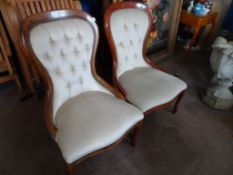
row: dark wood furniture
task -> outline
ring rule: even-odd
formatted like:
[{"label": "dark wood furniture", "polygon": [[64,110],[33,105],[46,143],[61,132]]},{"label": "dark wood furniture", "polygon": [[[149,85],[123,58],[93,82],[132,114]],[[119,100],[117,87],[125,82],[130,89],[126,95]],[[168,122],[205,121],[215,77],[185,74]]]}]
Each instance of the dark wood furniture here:
[{"label": "dark wood furniture", "polygon": [[213,32],[215,27],[215,23],[217,18],[217,12],[212,12],[214,11],[209,12],[207,15],[203,16],[198,16],[192,13],[188,13],[187,11],[183,10],[181,13],[180,19],[180,23],[188,25],[194,27],[194,32],[191,43],[189,45],[188,50],[191,51],[192,47],[195,43],[198,35],[200,34],[200,30],[201,28],[206,26],[209,24],[211,24],[212,25],[210,30],[207,34],[202,45],[201,44],[202,48],[208,41],[208,40]]},{"label": "dark wood furniture", "polygon": [[[127,100],[127,94],[124,88],[119,81],[118,77],[117,76],[117,68],[119,64],[118,60],[120,59],[117,54],[117,49],[116,49],[119,44],[115,43],[113,37],[111,29],[111,24],[110,19],[111,21],[111,16],[115,11],[123,9],[137,9],[145,11],[145,13],[147,13],[149,20],[149,24],[145,38],[142,38],[143,46],[142,52],[143,58],[152,68],[157,69],[163,72],[166,72],[166,70],[153,62],[152,60],[147,57],[147,50],[146,43],[148,39],[150,31],[151,31],[152,23],[151,15],[148,8],[141,4],[142,3],[132,2],[118,2],[113,4],[108,7],[105,13],[104,20],[105,28],[105,32],[111,49],[113,65],[113,80],[116,85],[125,97]],[[176,97],[170,101],[164,104],[157,106],[154,107],[144,112],[145,116],[151,112],[162,109],[166,108],[175,104],[173,109],[173,113],[176,113],[178,109],[178,105],[184,95],[185,91],[185,90],[179,93]]]},{"label": "dark wood furniture", "polygon": [[[53,88],[53,84],[49,75],[49,74],[45,68],[40,62],[33,51],[31,47],[30,41],[30,37],[29,35],[31,30],[35,25],[47,22],[70,18],[76,18],[85,20],[89,23],[94,33],[94,42],[93,51],[91,59],[91,70],[94,77],[101,85],[105,87],[114,94],[117,98],[124,99],[123,95],[104,80],[97,74],[95,64],[96,66],[96,58],[95,58],[99,37],[97,25],[95,23],[89,15],[81,11],[77,10],[64,10],[60,11],[54,11],[59,13],[50,12],[46,12],[31,16],[27,18],[23,25],[22,30],[21,46],[22,52],[26,58],[31,60],[31,62],[36,69],[46,86],[47,90],[46,92],[45,107],[45,118],[47,127],[52,137],[54,138],[56,134],[57,130],[56,126],[54,124],[53,119],[52,102],[54,93]],[[88,158],[101,153],[110,149],[117,145],[132,131],[132,144],[135,145],[138,132],[143,122],[138,122],[124,134],[121,138],[111,145],[93,152],[85,156],[73,163],[67,165],[67,169],[70,175],[75,175],[75,165],[79,164],[82,161]]]},{"label": "dark wood furniture", "polygon": [[5,0],[7,1],[2,1],[0,4],[1,13],[8,32],[11,40],[13,43],[15,50],[16,50],[19,61],[21,70],[22,71],[25,82],[31,93],[35,94],[36,96],[36,89],[35,85],[39,82],[39,78],[35,69],[32,65],[30,60],[26,60],[23,55],[19,46],[20,31],[20,27],[25,18],[32,15],[42,12],[53,10],[68,9],[81,9],[80,2],[77,0]]},{"label": "dark wood furniture", "polygon": [[2,21],[0,19],[0,72],[4,73],[2,74],[4,75],[0,75],[0,83],[4,83],[10,81],[15,81],[17,85],[20,90],[22,89],[21,83],[19,79],[18,75],[16,72],[12,62],[11,63],[11,58],[12,54],[10,48],[9,43],[6,32],[5,31]]}]

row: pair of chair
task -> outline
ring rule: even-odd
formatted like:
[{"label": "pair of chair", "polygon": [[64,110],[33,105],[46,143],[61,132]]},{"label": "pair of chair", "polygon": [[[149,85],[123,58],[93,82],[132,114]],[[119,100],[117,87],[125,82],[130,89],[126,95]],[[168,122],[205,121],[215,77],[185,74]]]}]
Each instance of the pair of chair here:
[{"label": "pair of chair", "polygon": [[152,63],[145,55],[146,48],[145,43],[147,37],[150,30],[151,22],[150,14],[147,9],[143,4],[132,2],[123,2],[110,5],[105,14],[105,27],[107,36],[112,50],[115,82],[119,90],[106,83],[102,78],[97,75],[95,65],[95,55],[99,37],[98,34],[98,28],[94,19],[89,15],[81,11],[73,10],[53,11],[39,14],[29,17],[24,23],[22,30],[21,46],[25,57],[32,60],[42,78],[47,86],[45,113],[47,127],[57,143],[67,164],[68,173],[75,174],[75,164],[87,158],[109,149],[121,142],[127,136],[129,132],[132,132],[133,143],[135,144],[138,131],[142,123],[144,116],[150,111],[163,108],[176,101],[176,107],[186,88],[186,84],[177,78],[164,72],[157,66]]}]

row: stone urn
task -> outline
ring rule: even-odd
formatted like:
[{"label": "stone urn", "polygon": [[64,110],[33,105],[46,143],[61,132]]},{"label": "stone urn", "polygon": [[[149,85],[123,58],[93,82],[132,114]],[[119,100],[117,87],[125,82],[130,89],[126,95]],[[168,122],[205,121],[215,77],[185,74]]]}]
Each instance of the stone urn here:
[{"label": "stone urn", "polygon": [[212,79],[210,88],[207,89],[206,93],[203,97],[203,101],[210,106],[216,109],[228,109],[232,107],[233,105],[233,42],[231,41],[227,41],[225,38],[221,37],[217,37],[213,45],[212,46],[213,50],[211,55],[210,62],[213,70],[215,74],[213,78]]}]

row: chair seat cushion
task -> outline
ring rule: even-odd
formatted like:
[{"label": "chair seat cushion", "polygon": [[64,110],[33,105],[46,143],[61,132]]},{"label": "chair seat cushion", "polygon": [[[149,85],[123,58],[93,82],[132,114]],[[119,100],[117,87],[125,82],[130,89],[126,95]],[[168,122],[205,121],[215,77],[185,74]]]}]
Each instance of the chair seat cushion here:
[{"label": "chair seat cushion", "polygon": [[58,111],[55,118],[57,129],[56,140],[67,163],[71,163],[79,159],[88,154],[105,147],[110,145],[115,142],[119,139],[132,127],[137,123],[143,119],[143,113],[135,107],[109,94],[104,93],[102,92],[92,91],[84,93],[72,98],[63,104],[61,108]]},{"label": "chair seat cushion", "polygon": [[125,72],[119,77],[119,81],[122,86],[125,90],[127,94],[127,100],[136,106],[144,112],[152,108],[166,103],[170,101],[176,97],[179,93],[187,88],[186,83],[179,79],[173,76],[153,68],[147,67],[138,67]]}]

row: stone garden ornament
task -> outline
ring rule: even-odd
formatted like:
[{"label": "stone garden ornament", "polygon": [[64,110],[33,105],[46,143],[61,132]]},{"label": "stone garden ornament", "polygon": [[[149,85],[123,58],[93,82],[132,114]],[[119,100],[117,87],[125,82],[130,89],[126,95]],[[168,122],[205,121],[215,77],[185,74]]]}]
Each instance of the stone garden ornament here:
[{"label": "stone garden ornament", "polygon": [[213,50],[210,61],[212,68],[215,74],[212,80],[212,84],[210,88],[208,88],[206,93],[204,97],[203,96],[203,101],[209,105],[210,106],[217,109],[228,109],[232,107],[233,105],[233,41],[227,41],[225,38],[221,37],[217,37],[213,45]]}]

